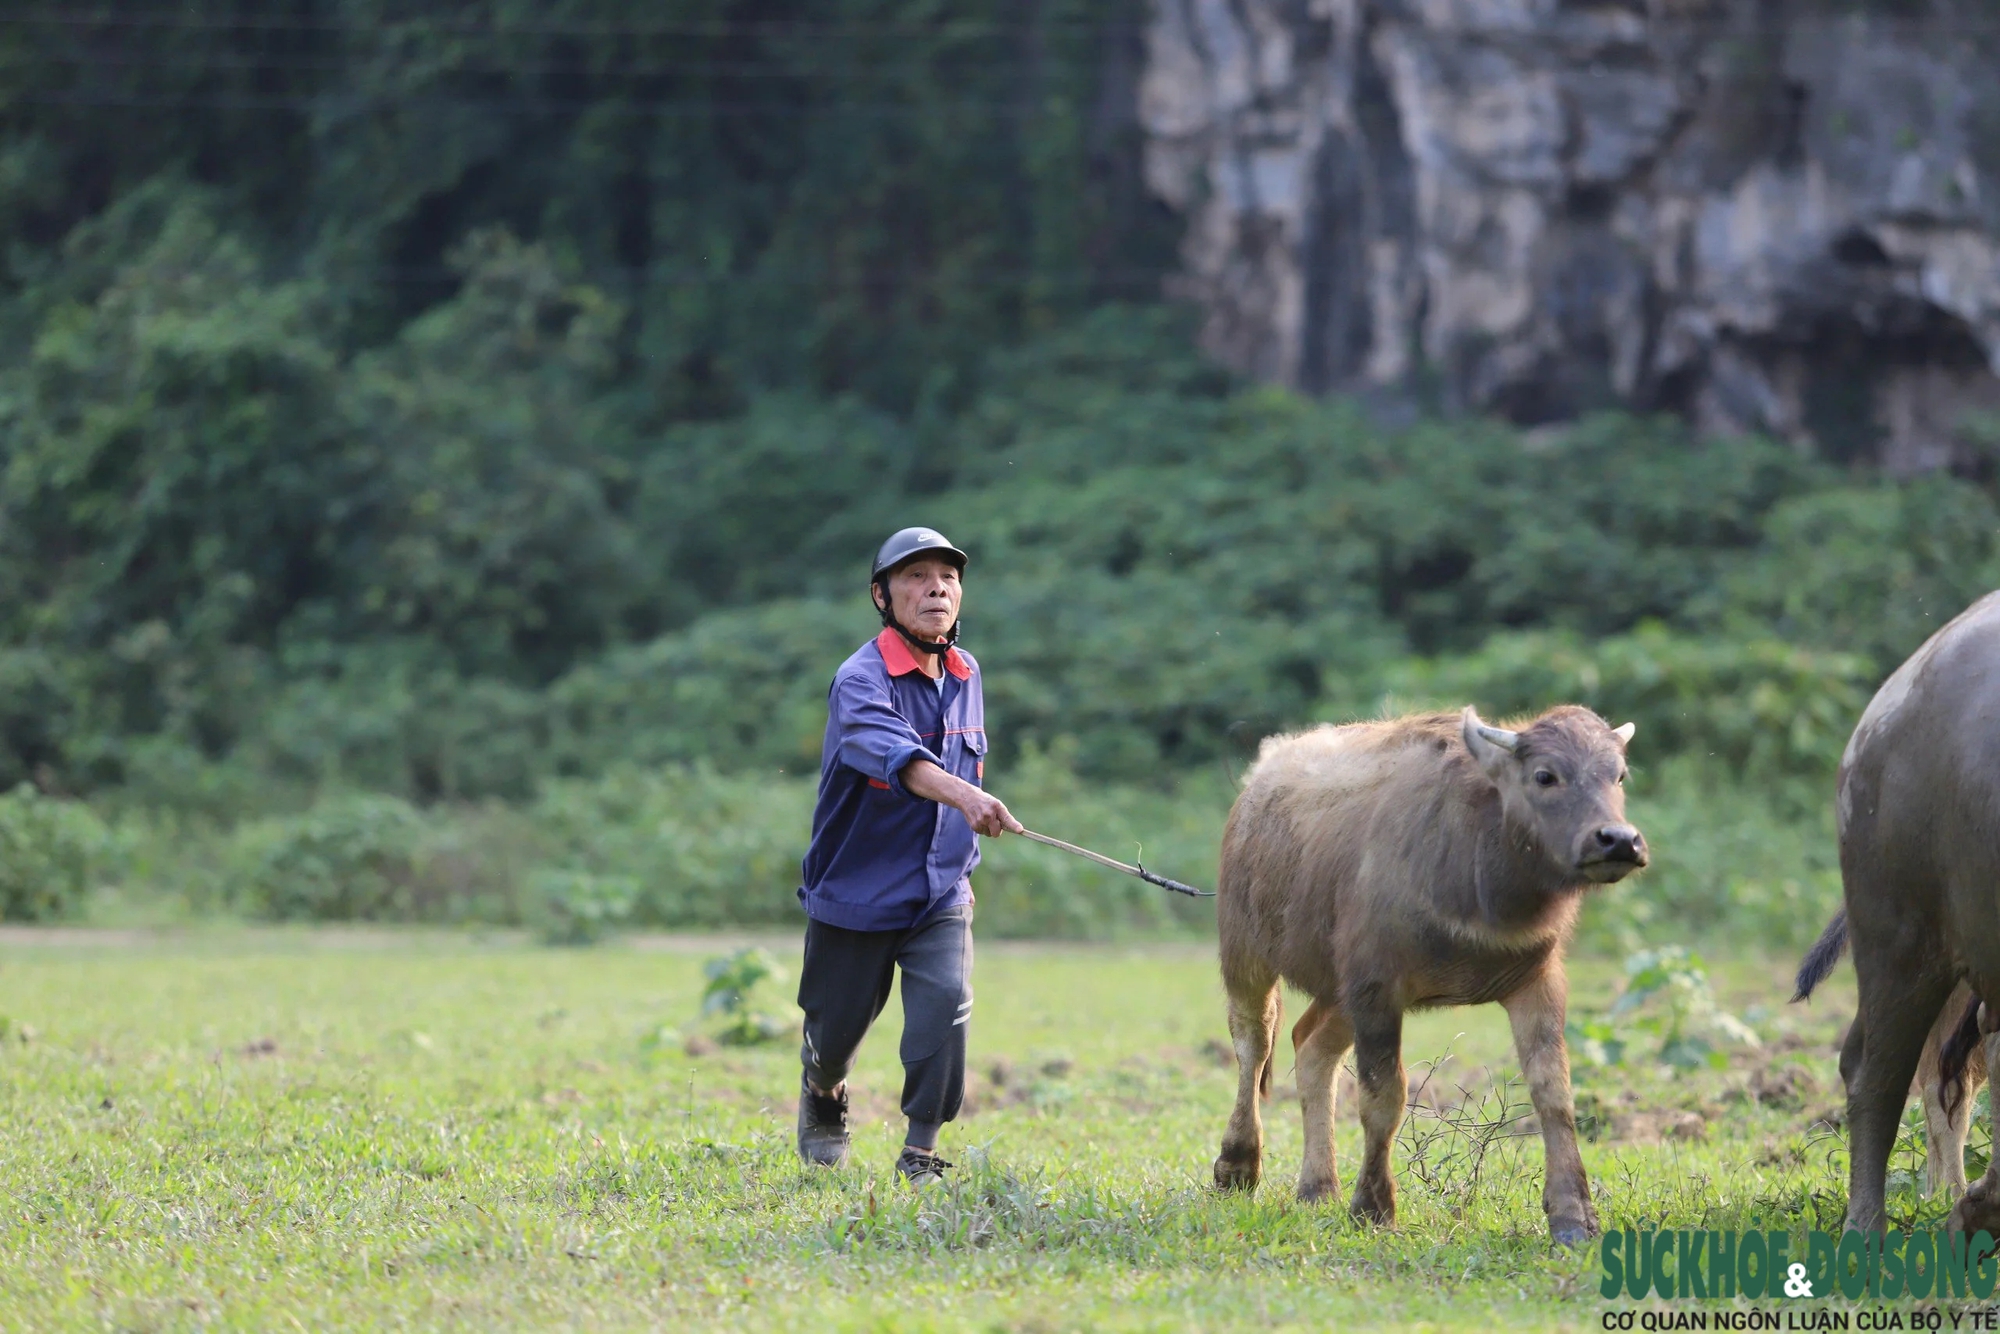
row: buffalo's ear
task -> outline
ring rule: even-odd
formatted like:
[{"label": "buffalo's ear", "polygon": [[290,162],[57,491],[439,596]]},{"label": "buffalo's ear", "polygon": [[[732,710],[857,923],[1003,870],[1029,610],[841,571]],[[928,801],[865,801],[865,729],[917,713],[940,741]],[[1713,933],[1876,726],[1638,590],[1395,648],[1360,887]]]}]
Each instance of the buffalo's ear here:
[{"label": "buffalo's ear", "polygon": [[1612,730],[1614,735],[1618,738],[1622,745],[1629,745],[1636,731],[1636,723],[1628,721],[1624,724]]},{"label": "buffalo's ear", "polygon": [[1517,733],[1485,724],[1479,717],[1474,706],[1467,706],[1461,714],[1461,734],[1465,745],[1482,770],[1497,782],[1506,765],[1512,760],[1521,742]]}]

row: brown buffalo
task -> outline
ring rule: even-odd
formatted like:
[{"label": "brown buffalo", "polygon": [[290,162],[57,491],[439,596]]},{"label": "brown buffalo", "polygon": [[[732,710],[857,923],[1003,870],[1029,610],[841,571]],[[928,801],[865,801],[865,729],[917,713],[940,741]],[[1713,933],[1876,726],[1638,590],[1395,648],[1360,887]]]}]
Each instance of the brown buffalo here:
[{"label": "brown buffalo", "polygon": [[1213,1170],[1218,1187],[1254,1189],[1261,1172],[1263,1130],[1258,1102],[1268,1092],[1283,978],[1314,998],[1293,1031],[1306,1147],[1297,1195],[1309,1201],[1338,1193],[1332,1138],[1335,1073],[1349,1046],[1354,1047],[1366,1149],[1349,1209],[1373,1221],[1393,1223],[1396,1203],[1388,1155],[1408,1094],[1399,1048],[1406,1009],[1499,1001],[1506,1009],[1546,1145],[1544,1206],[1556,1240],[1575,1245],[1598,1228],[1577,1147],[1564,1038],[1566,987],[1561,955],[1585,889],[1620,880],[1647,862],[1646,842],[1624,815],[1625,750],[1633,725],[1613,729],[1590,710],[1564,705],[1512,730],[1485,725],[1473,710],[1319,729],[1266,740],[1225,830],[1218,896],[1220,957],[1240,1075],[1238,1097]]},{"label": "brown buffalo", "polygon": [[[1883,1228],[1886,1167],[1921,1050],[1949,996],[1962,980],[1983,997],[2000,996],[2000,593],[1978,601],[1932,637],[1884,683],[1864,712],[1840,764],[1836,804],[1845,909],[1859,987],[1859,1008],[1841,1052],[1840,1069],[1848,1091],[1851,1183],[1846,1226],[1869,1232]],[[1953,1225],[1988,1226],[2000,1204],[2000,1175],[1991,1169],[1953,1211]],[[2000,1069],[1995,1036],[1986,1036],[1986,1071]]]}]

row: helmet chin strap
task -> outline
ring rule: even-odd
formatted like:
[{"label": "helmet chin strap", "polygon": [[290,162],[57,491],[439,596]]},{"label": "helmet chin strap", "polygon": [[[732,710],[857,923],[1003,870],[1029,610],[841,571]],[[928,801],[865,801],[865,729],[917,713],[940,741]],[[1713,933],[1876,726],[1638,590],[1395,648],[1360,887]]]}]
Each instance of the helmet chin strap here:
[{"label": "helmet chin strap", "polygon": [[934,656],[942,655],[948,653],[958,640],[960,624],[955,621],[942,642],[931,642],[920,639],[891,617],[890,624],[911,647]]},{"label": "helmet chin strap", "polygon": [[883,601],[878,609],[885,626],[895,629],[904,641],[912,648],[933,656],[940,656],[948,653],[958,640],[961,622],[955,620],[942,642],[932,642],[918,638],[895,618],[886,588],[882,588]]}]

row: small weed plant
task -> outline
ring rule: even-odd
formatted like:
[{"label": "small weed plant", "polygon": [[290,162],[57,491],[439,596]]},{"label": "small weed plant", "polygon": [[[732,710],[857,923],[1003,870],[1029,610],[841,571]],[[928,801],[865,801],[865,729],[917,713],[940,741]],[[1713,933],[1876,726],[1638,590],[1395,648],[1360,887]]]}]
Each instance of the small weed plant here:
[{"label": "small weed plant", "polygon": [[1675,945],[1635,953],[1627,959],[1625,987],[1606,1013],[1597,1019],[1569,1022],[1568,1037],[1572,1053],[1588,1064],[1616,1067],[1625,1064],[1643,1040],[1651,1049],[1651,1059],[1662,1065],[1684,1070],[1704,1065],[1718,1070],[1728,1068],[1728,1048],[1760,1046],[1759,1037],[1744,1021],[1721,1007],[1715,998],[1703,959],[1683,946]]}]

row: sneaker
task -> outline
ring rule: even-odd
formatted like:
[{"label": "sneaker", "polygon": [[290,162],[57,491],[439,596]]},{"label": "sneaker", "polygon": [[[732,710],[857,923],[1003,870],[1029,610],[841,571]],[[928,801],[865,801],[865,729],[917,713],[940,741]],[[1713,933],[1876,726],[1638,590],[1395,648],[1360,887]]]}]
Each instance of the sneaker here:
[{"label": "sneaker", "polygon": [[831,1096],[815,1093],[803,1076],[798,1115],[798,1151],[805,1163],[837,1168],[845,1163],[850,1146],[848,1119],[849,1100],[844,1082]]},{"label": "sneaker", "polygon": [[933,1152],[905,1146],[895,1164],[896,1171],[905,1178],[912,1187],[927,1187],[944,1181],[944,1171],[954,1166]]}]

